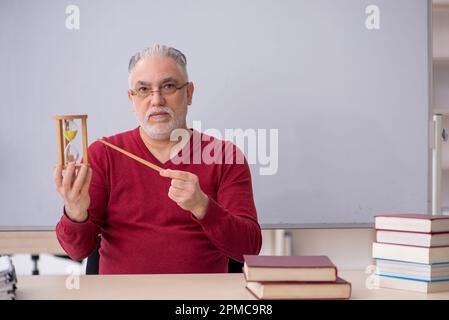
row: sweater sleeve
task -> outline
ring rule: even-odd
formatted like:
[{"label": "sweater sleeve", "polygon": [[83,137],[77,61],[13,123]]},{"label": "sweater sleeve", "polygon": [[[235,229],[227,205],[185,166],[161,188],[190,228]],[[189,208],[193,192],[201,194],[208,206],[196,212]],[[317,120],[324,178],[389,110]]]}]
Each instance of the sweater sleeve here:
[{"label": "sweater sleeve", "polygon": [[81,260],[90,255],[97,245],[98,236],[101,232],[102,225],[104,224],[104,216],[106,211],[108,199],[108,193],[107,172],[108,168],[107,155],[103,145],[98,142],[94,142],[88,148],[89,164],[92,169],[92,179],[89,188],[90,204],[88,210],[88,217],[86,221],[80,223],[72,220],[67,216],[64,207],[62,216],[56,227],[56,233],[58,241],[67,254],[74,260]]},{"label": "sweater sleeve", "polygon": [[[200,220],[196,219],[212,242],[223,252],[230,257],[239,261],[243,261],[243,254],[259,254],[262,244],[261,228],[258,222],[256,209],[253,197],[251,174],[248,164],[243,154],[238,148],[231,144],[227,144],[225,148],[233,148],[233,164],[223,164],[223,168],[218,190],[216,200],[209,196],[209,205],[204,218]],[[235,161],[239,159],[239,156],[241,161]]]}]

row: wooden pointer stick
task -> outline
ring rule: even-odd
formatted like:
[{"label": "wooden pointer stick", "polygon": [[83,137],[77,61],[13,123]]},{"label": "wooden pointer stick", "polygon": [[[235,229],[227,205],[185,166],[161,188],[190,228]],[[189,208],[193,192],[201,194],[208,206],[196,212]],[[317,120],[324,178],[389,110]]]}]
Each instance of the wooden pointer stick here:
[{"label": "wooden pointer stick", "polygon": [[147,161],[133,154],[114,145],[101,139],[97,140],[104,144],[117,151],[122,153],[131,158],[147,166],[150,168],[159,172],[159,171],[163,170],[162,168]]}]

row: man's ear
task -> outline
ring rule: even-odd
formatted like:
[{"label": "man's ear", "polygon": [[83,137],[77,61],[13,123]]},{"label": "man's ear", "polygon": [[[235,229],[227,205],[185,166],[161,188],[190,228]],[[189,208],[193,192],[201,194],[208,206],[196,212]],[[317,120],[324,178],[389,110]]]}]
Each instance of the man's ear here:
[{"label": "man's ear", "polygon": [[135,109],[134,104],[132,99],[132,95],[130,90],[128,90],[128,98],[131,103],[131,108],[132,112],[135,112]]},{"label": "man's ear", "polygon": [[193,82],[189,82],[189,83],[187,87],[187,91],[188,105],[191,105],[192,103],[193,94],[194,90],[194,86]]}]

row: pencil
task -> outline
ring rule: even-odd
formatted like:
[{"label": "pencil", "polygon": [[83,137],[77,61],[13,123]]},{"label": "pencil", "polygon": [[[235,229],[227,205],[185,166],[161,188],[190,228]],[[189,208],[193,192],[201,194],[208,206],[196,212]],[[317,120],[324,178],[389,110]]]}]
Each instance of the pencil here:
[{"label": "pencil", "polygon": [[159,171],[163,170],[162,168],[143,159],[131,153],[112,144],[101,139],[98,139],[100,142],[119,152],[120,152],[133,159],[154,170]]}]

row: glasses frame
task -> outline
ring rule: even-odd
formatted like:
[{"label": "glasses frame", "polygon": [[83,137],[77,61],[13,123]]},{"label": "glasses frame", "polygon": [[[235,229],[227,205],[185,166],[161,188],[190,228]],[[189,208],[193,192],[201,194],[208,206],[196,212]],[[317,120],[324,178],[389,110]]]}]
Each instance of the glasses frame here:
[{"label": "glasses frame", "polygon": [[166,94],[168,93],[163,94],[162,91],[162,86],[164,85],[163,83],[160,87],[159,85],[159,90],[150,90],[148,94],[146,95],[138,94],[140,93],[133,90],[134,89],[129,89],[132,96],[136,96],[143,99],[147,98],[148,96],[152,96],[154,92],[159,92],[159,94],[163,97],[169,96],[173,94],[177,91],[180,90],[189,84],[191,82],[185,82],[185,83],[178,87],[175,87],[175,89],[173,92]]}]

